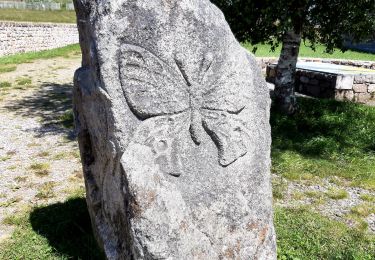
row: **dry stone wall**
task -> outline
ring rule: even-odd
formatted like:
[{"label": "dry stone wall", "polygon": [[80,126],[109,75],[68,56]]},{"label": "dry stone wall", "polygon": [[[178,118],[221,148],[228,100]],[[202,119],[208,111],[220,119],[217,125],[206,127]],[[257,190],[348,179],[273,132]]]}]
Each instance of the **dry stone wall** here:
[{"label": "dry stone wall", "polygon": [[75,24],[64,24],[42,23],[16,22],[0,21],[0,56],[33,51],[37,51],[51,49],[61,47],[79,42],[77,27]]},{"label": "dry stone wall", "polygon": [[[373,74],[366,75],[362,74],[354,75],[344,75],[298,69],[296,72],[295,84],[297,92],[310,96],[320,98],[329,98],[331,99],[351,101],[361,103],[373,103],[375,96],[375,75]],[[266,67],[266,80],[271,83],[273,83],[276,76],[276,66],[271,64]],[[372,68],[371,66],[366,66],[366,62],[359,62],[347,61],[349,62],[346,64],[357,65],[357,67]],[[342,63],[337,63],[341,65]]]}]

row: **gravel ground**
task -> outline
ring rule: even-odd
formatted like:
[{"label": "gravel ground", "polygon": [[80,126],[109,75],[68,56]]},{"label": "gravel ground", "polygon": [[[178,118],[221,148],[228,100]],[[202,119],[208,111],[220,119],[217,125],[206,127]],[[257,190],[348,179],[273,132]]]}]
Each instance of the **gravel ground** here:
[{"label": "gravel ground", "polygon": [[[47,60],[39,60],[32,63],[22,64],[13,72],[0,74],[0,82],[8,82],[12,84],[11,88],[0,88],[0,237],[0,241],[11,234],[12,227],[2,223],[5,217],[31,207],[63,201],[76,189],[77,191],[83,184],[82,175],[78,150],[73,131],[63,127],[58,121],[70,108],[73,71],[80,66],[79,56],[73,58],[59,58]],[[22,79],[32,82],[20,83]]]},{"label": "gravel ground", "polygon": [[[365,204],[375,207],[374,202],[366,202],[361,197],[366,194],[375,197],[375,192],[360,188],[347,186],[344,179],[342,180],[336,177],[333,179],[317,179],[312,181],[300,182],[287,180],[273,173],[274,188],[277,185],[282,192],[281,198],[276,200],[276,205],[284,207],[292,207],[307,206],[324,215],[352,226],[358,225],[358,217],[367,223],[369,232],[375,233],[375,214],[357,216],[351,211],[356,207]],[[338,191],[347,195],[337,195]]]}]

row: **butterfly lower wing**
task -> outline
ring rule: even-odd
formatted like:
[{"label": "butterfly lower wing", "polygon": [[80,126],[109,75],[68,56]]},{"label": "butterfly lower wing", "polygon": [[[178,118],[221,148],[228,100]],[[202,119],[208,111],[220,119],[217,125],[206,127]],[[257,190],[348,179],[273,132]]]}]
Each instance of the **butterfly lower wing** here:
[{"label": "butterfly lower wing", "polygon": [[231,164],[238,159],[243,156],[248,152],[247,147],[249,139],[249,135],[248,130],[246,127],[246,123],[242,120],[240,116],[221,111],[213,111],[204,109],[202,110],[203,124],[204,128],[218,148],[218,156],[219,164],[225,167]]},{"label": "butterfly lower wing", "polygon": [[[182,164],[180,156],[184,143],[181,139],[183,134],[188,132],[189,122],[189,115],[186,111],[175,115],[158,116],[147,119],[140,124],[134,134],[130,145],[135,144],[140,144],[149,147],[154,157],[153,159],[153,163],[157,164],[162,172],[169,174],[176,177],[182,174],[183,170]],[[151,158],[144,158],[148,160]]]},{"label": "butterfly lower wing", "polygon": [[182,76],[177,73],[175,69],[171,67],[151,52],[141,47],[129,44],[124,44],[121,49],[121,54],[119,64],[119,68],[121,84],[127,101],[130,107],[135,114],[141,118],[145,119],[153,116],[178,113],[184,111],[189,108],[189,96],[186,84],[183,80]]}]

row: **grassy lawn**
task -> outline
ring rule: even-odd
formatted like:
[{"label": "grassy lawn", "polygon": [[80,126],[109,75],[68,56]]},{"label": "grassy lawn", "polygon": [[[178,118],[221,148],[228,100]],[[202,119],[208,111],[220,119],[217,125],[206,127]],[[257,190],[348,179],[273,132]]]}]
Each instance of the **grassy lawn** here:
[{"label": "grassy lawn", "polygon": [[[0,244],[0,259],[105,259],[95,242],[91,228],[85,200],[81,195],[70,199],[63,203],[59,203],[47,206],[41,206],[27,211],[23,214],[15,216],[10,216],[5,219],[6,223],[17,226],[10,239]],[[349,228],[344,224],[329,219],[305,209],[286,209],[276,208],[275,213],[275,225],[277,233],[278,253],[278,259],[353,259],[370,260],[375,253],[375,239],[359,229]]]},{"label": "grassy lawn", "polygon": [[3,222],[15,226],[15,230],[9,239],[0,244],[0,259],[84,259],[104,259],[96,243],[92,233],[91,224],[85,200],[82,196],[75,196],[62,203],[39,207],[26,210],[23,214],[7,216]]},{"label": "grassy lawn", "polygon": [[13,21],[39,22],[63,23],[76,23],[76,16],[74,11],[65,11],[67,10],[53,11],[27,10],[17,9],[0,9],[0,20]]},{"label": "grassy lawn", "polygon": [[[349,50],[344,53],[337,49],[331,54],[325,52],[325,47],[322,45],[316,45],[316,51],[314,51],[310,48],[306,46],[302,43],[300,50],[300,57],[320,58],[335,59],[361,60],[371,61],[375,61],[375,54],[372,54],[354,51]],[[280,45],[273,53],[271,50],[270,45],[260,44],[255,46],[258,48],[255,54],[258,57],[279,57],[281,48]],[[252,51],[254,46],[246,43],[242,45],[250,51]]]},{"label": "grassy lawn", "polygon": [[329,219],[305,209],[285,209],[277,208],[275,211],[275,224],[277,236],[278,254],[278,259],[307,259],[311,260],[316,259],[352,259],[371,260],[375,254],[375,238],[358,229],[348,228],[345,224],[335,221]]},{"label": "grassy lawn", "polygon": [[80,55],[80,48],[78,44],[74,44],[59,48],[49,50],[34,52],[30,52],[12,55],[0,57],[0,73],[8,72],[16,70],[16,65],[18,64],[31,62],[38,59],[48,59],[58,57],[68,57],[72,55]]},{"label": "grassy lawn", "polygon": [[375,108],[363,105],[346,102],[338,102],[331,100],[321,100],[300,98],[299,100],[300,111],[292,117],[283,116],[273,108],[271,120],[273,141],[272,152],[273,172],[292,180],[309,179],[313,176],[324,177],[337,176],[348,180],[352,185],[375,190]]}]

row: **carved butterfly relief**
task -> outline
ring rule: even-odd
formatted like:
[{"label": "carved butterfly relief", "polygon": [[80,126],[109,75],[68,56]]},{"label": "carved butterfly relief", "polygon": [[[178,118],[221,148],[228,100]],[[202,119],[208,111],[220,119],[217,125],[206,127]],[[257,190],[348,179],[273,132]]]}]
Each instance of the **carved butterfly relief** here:
[{"label": "carved butterfly relief", "polygon": [[121,48],[122,53],[119,64],[120,68],[120,80],[127,103],[134,114],[143,121],[138,128],[134,136],[136,142],[150,146],[156,157],[156,161],[163,171],[178,177],[183,171],[180,157],[177,152],[181,145],[178,140],[184,131],[190,131],[190,136],[196,145],[200,145],[208,134],[218,149],[218,161],[221,166],[226,167],[247,153],[247,144],[249,140],[249,130],[246,123],[240,115],[250,100],[246,94],[251,84],[250,75],[245,78],[243,72],[248,68],[235,62],[226,62],[225,66],[214,58],[212,54],[206,54],[201,63],[198,75],[194,78],[187,75],[187,70],[178,59],[171,66],[146,49],[135,45],[125,44]]}]

